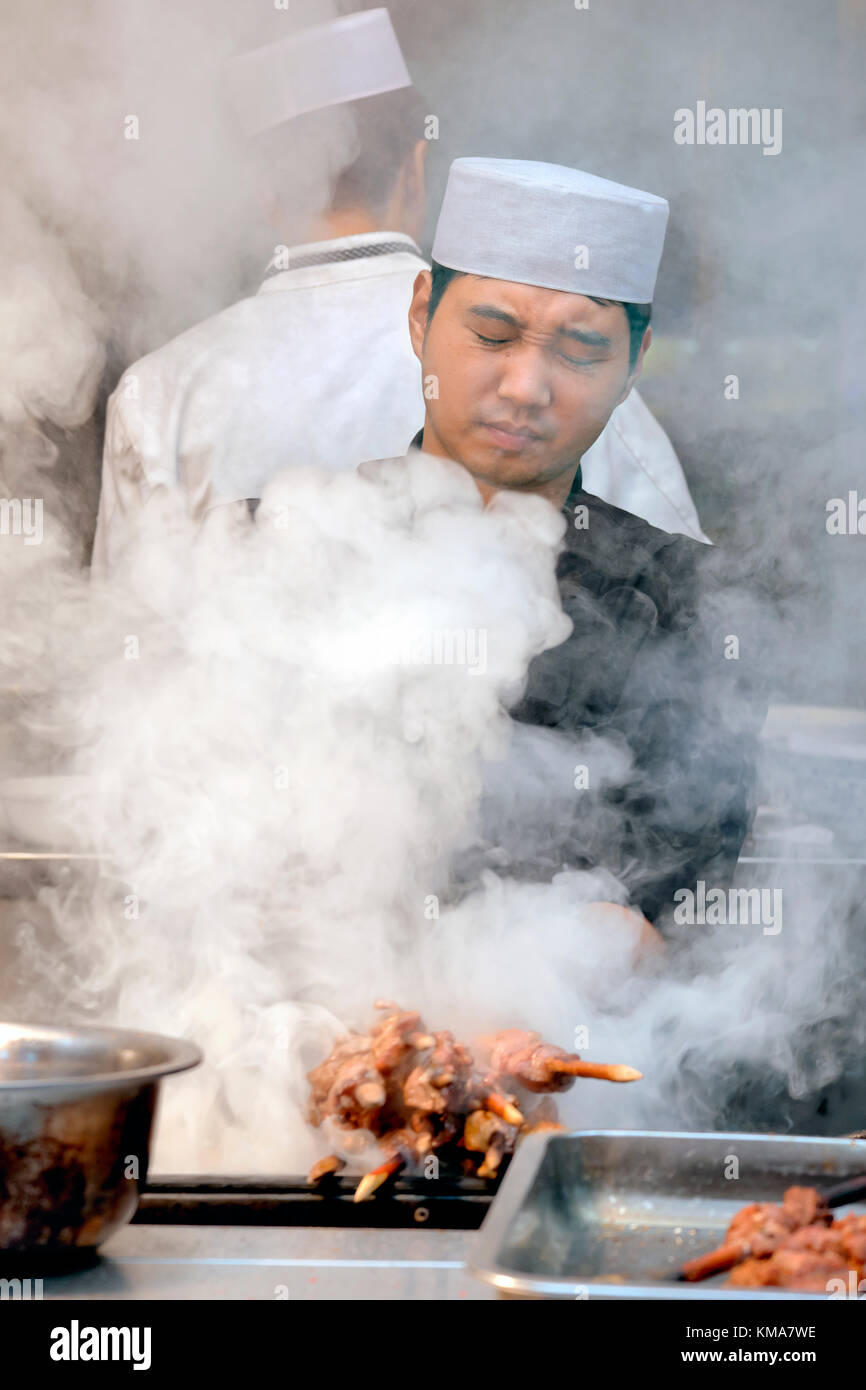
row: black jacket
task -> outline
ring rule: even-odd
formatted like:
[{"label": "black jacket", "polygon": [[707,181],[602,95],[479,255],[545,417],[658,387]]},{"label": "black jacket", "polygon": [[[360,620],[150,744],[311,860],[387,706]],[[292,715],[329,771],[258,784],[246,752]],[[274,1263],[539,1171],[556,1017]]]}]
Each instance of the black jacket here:
[{"label": "black jacket", "polygon": [[593,786],[575,793],[574,821],[564,838],[564,860],[578,867],[606,866],[629,887],[633,901],[652,922],[665,918],[673,908],[673,891],[705,879],[708,887],[728,885],[753,815],[757,736],[767,706],[754,675],[750,651],[730,660],[738,630],[736,585],[725,582],[716,550],[686,537],[668,534],[582,490],[579,475],[563,512],[569,526],[557,569],[561,602],[575,627],[569,639],[532,662],[524,696],[511,714],[518,720],[574,733],[589,729],[629,751],[634,762],[620,785]]},{"label": "black jacket", "polygon": [[[511,712],[513,719],[580,737],[587,731],[623,752],[630,771],[616,782],[591,777],[588,789],[576,791],[565,823],[558,823],[545,855],[546,868],[609,868],[651,922],[662,923],[673,909],[675,889],[728,885],[754,813],[757,736],[767,708],[753,650],[734,660],[725,659],[725,637],[738,636],[737,589],[714,548],[664,532],[582,490],[580,468],[563,512],[568,528],[557,568],[561,602],[574,627],[569,638],[531,662],[523,696]],[[421,448],[421,432],[411,446]]]}]

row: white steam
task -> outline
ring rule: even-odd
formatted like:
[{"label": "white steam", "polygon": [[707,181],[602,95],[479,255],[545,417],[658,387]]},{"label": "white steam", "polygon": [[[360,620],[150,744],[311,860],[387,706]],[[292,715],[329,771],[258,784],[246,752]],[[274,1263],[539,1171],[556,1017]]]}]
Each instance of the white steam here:
[{"label": "white steam", "polygon": [[[166,1084],[154,1166],[160,1171],[301,1171],[326,1142],[307,1127],[305,1074],[345,1026],[365,1027],[379,995],[421,1008],[430,1023],[469,1036],[502,1025],[533,1027],[592,1058],[636,1064],[647,1079],[627,1088],[579,1082],[560,1107],[573,1123],[652,1126],[713,1124],[744,1062],[801,1094],[834,1078],[843,1062],[831,1038],[806,1051],[803,1031],[825,1021],[846,974],[839,927],[828,920],[818,962],[807,934],[813,903],[788,913],[778,938],[753,927],[684,930],[684,946],[638,957],[638,929],[589,905],[624,898],[610,874],[550,870],[548,883],[467,871],[500,820],[503,869],[514,869],[522,803],[534,855],[566,809],[564,772],[576,749],[558,735],[513,726],[503,709],[516,701],[529,660],[567,634],[553,575],[562,519],[541,499],[503,494],[486,510],[469,478],[453,465],[418,457],[360,473],[286,472],[267,488],[255,524],[242,507],[217,509],[197,534],[170,492],[155,494],[117,578],[92,586],[46,556],[26,651],[39,641],[27,725],[84,784],[69,810],[81,844],[105,852],[106,862],[40,894],[50,927],[21,921],[1,1003],[10,1015],[110,1022],[192,1037],[205,1048],[205,1067]],[[609,776],[628,776],[611,751]]]},{"label": "white steam", "polygon": [[[486,511],[461,473],[425,462],[369,478],[298,472],[273,481],[253,526],[243,513],[217,512],[198,536],[169,495],[155,495],[118,579],[97,588],[76,567],[80,531],[67,528],[75,470],[60,482],[57,441],[91,418],[111,350],[124,363],[254,287],[271,252],[321,209],[352,135],[336,113],[304,126],[308,139],[285,154],[284,228],[268,228],[250,152],[233,129],[219,82],[226,57],[331,13],[331,4],[292,2],[291,13],[225,3],[124,5],[70,0],[58,25],[19,5],[0,54],[5,99],[0,138],[6,181],[0,199],[0,493],[45,501],[44,543],[0,537],[0,695],[13,703],[6,755],[18,771],[78,773],[86,784],[70,810],[78,843],[107,855],[41,892],[42,917],[21,906],[0,951],[0,1008],[9,1017],[85,1019],[192,1036],[206,1049],[206,1067],[165,1084],[155,1161],[157,1170],[301,1171],[318,1148],[304,1121],[305,1073],[346,1025],[366,1026],[374,997],[391,996],[467,1036],[499,1024],[532,1026],[567,1048],[586,1029],[585,1056],[637,1065],[647,1079],[628,1088],[581,1082],[561,1101],[565,1117],[585,1125],[710,1126],[721,1122],[744,1069],[800,1097],[836,1079],[865,1039],[844,929],[850,902],[806,877],[777,937],[753,927],[693,928],[636,966],[636,930],[587,906],[625,897],[610,874],[563,871],[555,837],[574,807],[573,766],[585,761],[614,785],[629,775],[620,749],[511,724],[506,714],[532,657],[565,636],[552,568],[561,523],[543,502],[504,497]],[[656,175],[645,172],[646,145],[601,113],[595,145],[572,151],[570,127],[551,116],[547,136],[522,122],[502,151],[496,110],[462,76],[510,37],[533,78],[526,107],[540,125],[562,104],[535,17],[509,32],[489,6],[492,38],[449,57],[451,139],[485,108],[498,128],[480,143],[504,153],[567,159],[652,187],[671,188],[668,89],[660,78]],[[576,54],[619,107],[622,98],[572,14],[571,45],[554,45],[573,88]],[[474,657],[459,664],[394,662],[394,650],[423,652],[432,633]],[[742,248],[738,274],[761,303],[765,263]],[[609,54],[646,41],[644,29],[615,18]],[[730,180],[707,177],[716,198],[727,200]],[[692,165],[673,165],[692,190]]]}]

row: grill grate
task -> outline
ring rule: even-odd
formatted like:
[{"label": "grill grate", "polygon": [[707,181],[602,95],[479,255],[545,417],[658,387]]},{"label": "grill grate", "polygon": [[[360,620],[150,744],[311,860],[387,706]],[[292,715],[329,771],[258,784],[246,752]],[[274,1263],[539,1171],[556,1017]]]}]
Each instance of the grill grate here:
[{"label": "grill grate", "polygon": [[474,1178],[402,1178],[389,1182],[370,1200],[355,1204],[352,1198],[359,1178],[331,1176],[314,1188],[301,1178],[166,1176],[146,1183],[134,1220],[137,1224],[376,1228],[391,1229],[427,1227],[437,1229],[478,1230],[497,1190],[498,1182]]}]

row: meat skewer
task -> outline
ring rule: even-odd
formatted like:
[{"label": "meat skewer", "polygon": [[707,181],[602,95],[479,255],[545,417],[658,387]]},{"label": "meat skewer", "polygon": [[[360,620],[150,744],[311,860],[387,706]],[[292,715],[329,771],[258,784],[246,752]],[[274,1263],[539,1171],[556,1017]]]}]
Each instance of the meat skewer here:
[{"label": "meat skewer", "polygon": [[487,1109],[510,1125],[517,1127],[523,1124],[524,1117],[518,1108],[509,1100],[497,1092],[491,1091],[485,1096],[485,1104]]},{"label": "meat skewer", "polygon": [[381,1145],[389,1155],[385,1160],[362,1177],[355,1192],[353,1200],[357,1203],[366,1200],[390,1177],[395,1174],[410,1161],[416,1162],[430,1152],[434,1139],[434,1132],[427,1116],[413,1117],[411,1127],[393,1130],[384,1137]]},{"label": "meat skewer", "polygon": [[730,1269],[748,1259],[762,1260],[772,1255],[797,1232],[805,1228],[829,1226],[833,1218],[822,1196],[816,1189],[807,1187],[790,1187],[784,1194],[782,1204],[752,1203],[737,1212],[729,1225],[724,1242],[719,1247],[683,1264],[679,1277],[691,1283]]},{"label": "meat skewer", "polygon": [[404,1158],[400,1155],[395,1155],[382,1164],[370,1171],[362,1177],[355,1192],[353,1200],[356,1203],[366,1200],[372,1196],[374,1191],[379,1187],[393,1174],[400,1170],[404,1165]]},{"label": "meat skewer", "polygon": [[416,1169],[430,1155],[438,1151],[443,1160],[465,1167],[471,1158],[480,1177],[493,1177],[525,1133],[561,1129],[553,1102],[546,1098],[529,1117],[512,1089],[548,1094],[569,1089],[580,1076],[616,1081],[638,1080],[640,1073],[626,1066],[588,1062],[542,1040],[539,1034],[516,1029],[506,1030],[478,1042],[478,1057],[447,1031],[428,1031],[419,1014],[386,1001],[376,1001],[381,1015],[366,1034],[352,1033],[336,1042],[327,1058],[308,1074],[311,1091],[309,1119],[316,1128],[327,1121],[338,1152],[319,1159],[310,1172],[311,1183],[337,1171],[344,1161],[337,1155],[367,1152],[371,1141],[377,1143],[383,1160],[360,1179],[353,1200],[365,1201],[402,1168]]},{"label": "meat skewer", "polygon": [[678,1277],[682,1280],[696,1282],[728,1270],[749,1257],[751,1249],[746,1241],[728,1241],[720,1246],[687,1262],[683,1265]]},{"label": "meat skewer", "polygon": [[539,1034],[517,1029],[507,1029],[481,1040],[481,1045],[489,1054],[491,1068],[498,1074],[509,1078],[531,1091],[553,1091],[569,1089],[577,1076],[623,1082],[641,1079],[641,1073],[634,1068],[620,1064],[603,1064],[584,1061],[576,1052],[569,1054],[562,1049],[543,1041]]},{"label": "meat skewer", "polygon": [[326,1177],[337,1173],[344,1165],[344,1160],[338,1156],[332,1154],[324,1157],[316,1162],[310,1170],[308,1177],[309,1184],[315,1184],[321,1181]]},{"label": "meat skewer", "polygon": [[828,1226],[814,1224],[797,1229],[766,1258],[749,1258],[734,1269],[729,1282],[737,1287],[750,1287],[775,1285],[801,1291],[828,1292],[827,1280],[838,1277],[847,1285],[849,1275],[853,1272],[858,1285],[866,1263],[866,1217],[851,1216]]},{"label": "meat skewer", "polygon": [[635,1068],[622,1064],[607,1064],[593,1063],[574,1057],[552,1062],[550,1066],[553,1074],[587,1077],[623,1083],[642,1079],[642,1073]]}]

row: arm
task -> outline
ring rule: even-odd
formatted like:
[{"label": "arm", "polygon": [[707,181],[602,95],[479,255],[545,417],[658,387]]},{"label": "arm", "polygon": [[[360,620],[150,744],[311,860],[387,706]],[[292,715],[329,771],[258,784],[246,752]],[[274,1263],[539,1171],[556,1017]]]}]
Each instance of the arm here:
[{"label": "arm", "polygon": [[[767,708],[761,684],[750,675],[747,651],[738,659],[726,660],[721,635],[714,635],[706,613],[706,553],[688,542],[675,541],[654,559],[661,569],[653,586],[658,619],[637,651],[610,727],[624,735],[635,760],[627,785],[608,792],[608,803],[622,815],[621,864],[633,899],[652,922],[671,916],[676,888],[694,888],[700,878],[710,887],[728,887],[756,808],[756,767],[759,731]],[[728,630],[737,631],[737,618],[728,616]]]}]

